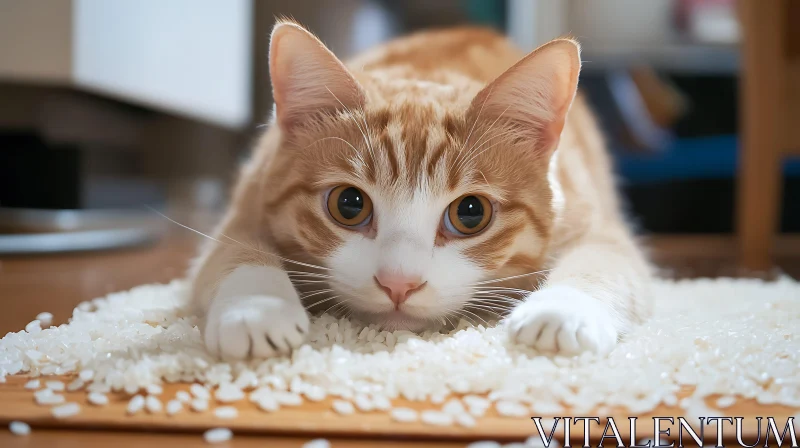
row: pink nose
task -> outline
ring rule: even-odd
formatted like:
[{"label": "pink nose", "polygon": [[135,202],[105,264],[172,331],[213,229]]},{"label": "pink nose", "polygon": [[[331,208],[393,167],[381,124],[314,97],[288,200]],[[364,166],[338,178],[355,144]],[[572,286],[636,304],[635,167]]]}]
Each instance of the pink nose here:
[{"label": "pink nose", "polygon": [[377,284],[387,295],[396,306],[398,306],[407,300],[413,293],[418,291],[424,287],[426,283],[418,276],[411,276],[399,274],[389,273],[381,271],[376,274],[374,278]]}]

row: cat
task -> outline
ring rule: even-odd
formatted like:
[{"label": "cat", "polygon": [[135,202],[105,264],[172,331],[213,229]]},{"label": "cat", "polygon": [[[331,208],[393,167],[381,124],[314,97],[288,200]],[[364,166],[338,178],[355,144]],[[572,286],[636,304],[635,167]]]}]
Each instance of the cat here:
[{"label": "cat", "polygon": [[609,158],[595,120],[577,90],[581,62],[578,42],[557,38],[525,56],[501,35],[481,27],[426,31],[391,41],[344,64],[300,24],[284,20],[277,23],[270,38],[269,65],[275,105],[273,120],[241,172],[231,204],[211,243],[203,250],[191,272],[191,299],[199,309],[204,340],[209,351],[228,360],[283,355],[303,344],[309,329],[308,307],[336,309],[387,329],[419,331],[458,317],[477,322],[486,312],[505,316],[510,340],[548,353],[608,353],[630,326],[648,316],[652,305],[648,293],[650,266],[625,223],[616,197]]}]

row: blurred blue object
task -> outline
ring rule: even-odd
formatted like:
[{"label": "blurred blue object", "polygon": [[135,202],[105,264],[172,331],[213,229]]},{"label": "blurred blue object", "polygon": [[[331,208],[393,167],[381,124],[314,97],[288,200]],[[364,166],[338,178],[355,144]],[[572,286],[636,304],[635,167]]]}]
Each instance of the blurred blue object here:
[{"label": "blurred blue object", "polygon": [[[618,148],[614,152],[617,174],[628,184],[648,184],[675,181],[703,179],[718,179],[735,178],[737,173],[738,147],[738,139],[736,134],[710,137],[675,139],[669,142],[669,146],[656,153],[637,153],[624,148]],[[785,162],[784,169],[785,176],[800,176],[800,159],[790,159]]]}]

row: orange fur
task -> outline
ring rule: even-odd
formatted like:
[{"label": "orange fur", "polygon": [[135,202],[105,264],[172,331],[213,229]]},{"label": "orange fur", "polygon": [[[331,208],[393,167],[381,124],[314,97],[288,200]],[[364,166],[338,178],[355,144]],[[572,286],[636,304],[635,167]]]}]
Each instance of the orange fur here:
[{"label": "orange fur", "polygon": [[[346,183],[389,195],[396,204],[411,201],[413,192],[424,190],[428,196],[443,198],[442,206],[465,193],[481,194],[496,200],[496,218],[482,234],[468,238],[451,239],[436,232],[436,247],[454,246],[484,270],[483,279],[499,278],[553,267],[545,283],[561,282],[584,288],[623,288],[623,293],[601,297],[625,323],[637,321],[649,314],[650,303],[645,299],[648,267],[623,220],[615,194],[610,162],[595,120],[581,96],[573,97],[579,69],[577,44],[570,40],[557,40],[525,57],[503,37],[486,29],[470,28],[423,32],[393,41],[349,61],[347,72],[334,56],[294,23],[281,22],[270,58],[278,119],[261,138],[249,163],[243,169],[229,210],[215,235],[223,244],[209,244],[193,270],[192,300],[205,312],[222,278],[241,264],[257,264],[293,270],[318,271],[285,263],[285,259],[322,266],[353,232],[336,225],[324,212],[321,196],[332,187]],[[602,266],[585,266],[596,252],[619,263],[621,272]],[[376,222],[365,238],[381,233],[381,212],[376,204]],[[283,76],[292,67],[302,67],[302,75]],[[531,286],[528,277],[504,285]],[[550,87],[552,73],[566,81]],[[295,49],[314,56],[305,57],[285,52]],[[618,273],[629,279],[618,285]],[[281,44],[278,39],[298,43]]]}]

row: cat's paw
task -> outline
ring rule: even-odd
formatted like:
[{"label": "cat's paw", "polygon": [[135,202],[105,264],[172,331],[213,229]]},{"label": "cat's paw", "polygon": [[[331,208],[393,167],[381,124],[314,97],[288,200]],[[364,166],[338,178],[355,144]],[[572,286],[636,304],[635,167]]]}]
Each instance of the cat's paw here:
[{"label": "cat's paw", "polygon": [[579,290],[569,286],[555,286],[545,288],[528,296],[523,303],[517,306],[508,318],[509,337],[514,342],[536,348],[540,351],[571,355],[587,351],[603,355],[611,351],[617,343],[618,332],[615,326],[615,320],[608,306]]},{"label": "cat's paw", "polygon": [[204,338],[208,351],[225,359],[244,359],[250,357],[263,358],[289,353],[303,343],[308,332],[309,320],[307,313],[299,302],[271,296],[259,295],[215,300],[209,309],[204,330]]}]

